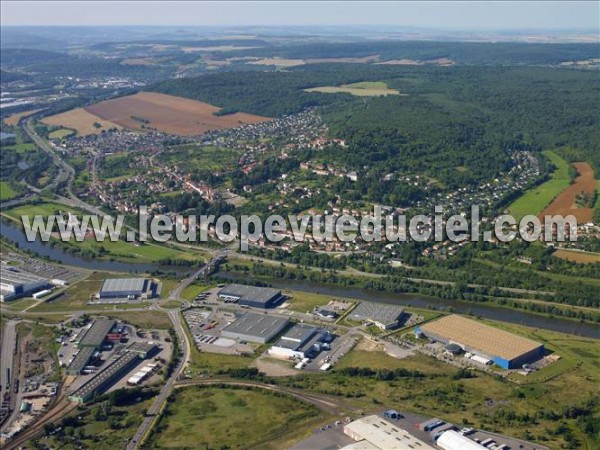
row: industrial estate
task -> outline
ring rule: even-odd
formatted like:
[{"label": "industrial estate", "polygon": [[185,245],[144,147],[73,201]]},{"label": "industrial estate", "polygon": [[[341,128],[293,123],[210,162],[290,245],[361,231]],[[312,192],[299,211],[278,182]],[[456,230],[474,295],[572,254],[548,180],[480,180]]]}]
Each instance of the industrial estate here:
[{"label": "industrial estate", "polygon": [[[600,94],[599,29],[585,25],[598,18],[598,3],[502,2],[476,5],[414,2],[334,3],[162,2],[45,2],[3,2],[0,47],[0,447],[14,449],[497,450],[600,450]],[[79,10],[78,26],[18,26],[14,12],[41,23],[56,18],[71,24]],[[412,17],[449,23],[443,28],[393,25]],[[320,26],[271,23],[275,16],[339,24]],[[452,26],[458,16],[467,23],[481,10],[487,12],[471,31]],[[548,215],[570,215],[566,230],[540,220]],[[85,26],[94,19],[141,26]],[[361,236],[343,234],[354,218]],[[506,21],[499,32],[485,25],[501,18]],[[377,15],[386,26],[361,26]],[[552,16],[551,29],[534,26]],[[451,229],[461,228],[463,240],[453,238]],[[178,26],[157,25],[184,17]],[[342,25],[360,10],[356,23]]]}]

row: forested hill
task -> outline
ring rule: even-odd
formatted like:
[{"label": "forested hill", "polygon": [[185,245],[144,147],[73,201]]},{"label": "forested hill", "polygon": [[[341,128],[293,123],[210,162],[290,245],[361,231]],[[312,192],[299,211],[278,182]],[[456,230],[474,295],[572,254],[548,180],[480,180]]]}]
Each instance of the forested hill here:
[{"label": "forested hill", "polygon": [[[596,169],[600,170],[600,80],[597,71],[548,68],[515,67],[507,68],[473,67],[396,67],[355,64],[313,64],[279,72],[232,72],[207,75],[196,78],[164,81],[151,87],[155,91],[206,101],[225,108],[269,116],[293,113],[312,106],[319,106],[334,136],[348,139],[357,151],[346,154],[344,163],[353,167],[381,164],[391,168],[424,171],[433,167],[438,179],[450,186],[488,179],[506,165],[506,147],[538,149],[569,147],[569,154],[592,162]],[[311,87],[352,83],[359,81],[385,81],[389,86],[407,95],[383,97],[355,97],[349,94],[329,94],[303,91]],[[456,172],[459,166],[468,169]]]}]

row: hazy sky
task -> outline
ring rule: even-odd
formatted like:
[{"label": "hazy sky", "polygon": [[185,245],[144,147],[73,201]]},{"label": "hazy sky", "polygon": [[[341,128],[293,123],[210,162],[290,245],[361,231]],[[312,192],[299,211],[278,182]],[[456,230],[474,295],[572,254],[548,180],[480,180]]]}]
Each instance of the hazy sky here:
[{"label": "hazy sky", "polygon": [[571,1],[491,2],[478,1],[456,2],[438,2],[434,1],[414,2],[263,2],[147,2],[143,1],[125,2],[112,2],[72,1],[62,2],[46,1],[34,2],[1,0],[1,25],[376,25],[380,24],[440,28],[485,29],[524,29],[528,28],[549,29],[581,28],[599,29],[600,3],[594,0],[578,2]]}]

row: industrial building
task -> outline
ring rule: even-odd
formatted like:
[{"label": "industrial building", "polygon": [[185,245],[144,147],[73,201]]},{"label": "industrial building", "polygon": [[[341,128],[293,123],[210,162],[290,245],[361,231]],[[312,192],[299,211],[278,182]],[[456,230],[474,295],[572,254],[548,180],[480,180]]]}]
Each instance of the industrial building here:
[{"label": "industrial building", "polygon": [[449,430],[442,433],[439,437],[436,442],[437,446],[444,450],[479,450],[487,448],[470,439],[462,434],[458,432],[453,430]]},{"label": "industrial building", "polygon": [[273,308],[282,298],[281,291],[276,289],[236,284],[230,284],[220,290],[218,293],[219,298],[230,301],[234,301],[241,305],[256,308]]},{"label": "industrial building", "polygon": [[139,348],[133,349],[134,344],[108,362],[106,366],[78,389],[69,396],[69,400],[78,403],[85,403],[104,391],[122,376],[129,371],[143,360],[143,358],[138,350],[143,350],[143,354],[149,354],[155,346],[149,343],[137,343]]},{"label": "industrial building", "polygon": [[251,313],[240,314],[235,321],[225,327],[221,332],[222,336],[240,340],[241,341],[247,341],[259,343],[265,343],[270,341],[277,335],[283,331],[290,324],[289,319],[265,314]]},{"label": "industrial building", "polygon": [[412,435],[405,430],[376,415],[371,415],[356,420],[344,426],[344,433],[351,438],[358,442],[345,447],[342,449],[389,450],[405,450],[409,449],[432,450],[435,448],[431,446]]},{"label": "industrial building", "polygon": [[323,331],[311,326],[302,324],[295,324],[283,334],[277,342],[268,350],[268,354],[276,358],[293,359],[314,358],[323,349],[324,343],[328,334]]},{"label": "industrial building", "polygon": [[404,315],[404,311],[402,307],[396,305],[368,302],[364,301],[359,303],[356,307],[350,314],[348,318],[355,321],[365,322],[369,322],[374,324],[382,330],[386,330],[395,328],[398,326]]},{"label": "industrial building", "polygon": [[416,332],[436,341],[446,344],[457,344],[466,352],[472,353],[482,361],[490,360],[500,367],[507,369],[520,368],[524,364],[538,359],[544,355],[544,345],[537,342],[482,323],[478,321],[457,315],[449,315],[416,328]]},{"label": "industrial building", "polygon": [[142,299],[151,298],[155,296],[157,288],[156,284],[149,279],[145,278],[125,278],[121,279],[106,279],[103,284],[98,294],[98,299]]},{"label": "industrial building", "polygon": [[18,298],[18,297],[27,295],[33,292],[43,290],[51,284],[47,279],[23,270],[17,267],[5,265],[3,262],[0,266],[0,300],[2,302]]},{"label": "industrial building", "polygon": [[67,374],[75,376],[80,375],[94,354],[97,350],[93,347],[84,347],[79,350],[72,361],[69,365],[67,369]]},{"label": "industrial building", "polygon": [[102,345],[107,335],[115,325],[116,321],[112,319],[100,318],[95,320],[83,335],[79,341],[78,346],[79,348],[88,347],[99,349]]}]

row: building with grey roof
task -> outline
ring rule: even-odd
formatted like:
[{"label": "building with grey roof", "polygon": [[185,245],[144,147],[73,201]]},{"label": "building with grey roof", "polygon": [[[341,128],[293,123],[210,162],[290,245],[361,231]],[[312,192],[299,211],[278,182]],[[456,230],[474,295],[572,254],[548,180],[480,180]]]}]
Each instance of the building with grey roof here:
[{"label": "building with grey roof", "polygon": [[236,302],[241,305],[258,308],[273,308],[282,298],[281,291],[277,289],[245,285],[237,284],[230,284],[223,288],[218,292],[218,296],[223,299]]},{"label": "building with grey roof", "polygon": [[0,266],[0,301],[6,301],[20,297],[42,289],[50,285],[47,279],[23,270],[18,267],[12,266],[2,263]]},{"label": "building with grey roof", "polygon": [[129,299],[146,298],[150,298],[154,296],[156,291],[156,285],[150,280],[146,278],[123,278],[121,279],[106,279],[103,284],[98,294],[99,299],[112,299],[125,298]]},{"label": "building with grey roof", "polygon": [[85,366],[87,366],[94,353],[97,350],[93,347],[84,347],[79,350],[72,361],[69,365],[67,369],[67,374],[76,376],[81,374]]},{"label": "building with grey roof", "polygon": [[112,319],[100,318],[94,321],[89,329],[85,333],[80,340],[78,346],[80,348],[87,347],[100,348],[110,330],[114,327],[116,321]]},{"label": "building with grey roof", "polygon": [[305,358],[305,357],[312,358],[321,351],[324,339],[326,333],[312,326],[301,324],[294,324],[291,328],[287,330],[273,346],[269,349],[268,353],[272,356],[280,358],[290,359]]},{"label": "building with grey roof", "polygon": [[228,325],[221,331],[221,335],[224,337],[259,343],[265,343],[270,341],[287,327],[289,323],[289,319],[265,314],[250,313],[246,313],[237,317],[235,321]]},{"label": "building with grey roof", "polygon": [[359,303],[353,311],[349,314],[348,319],[363,322],[370,322],[374,324],[378,327],[384,330],[392,329],[398,326],[400,321],[404,315],[404,311],[402,307],[397,305],[378,303],[364,301]]}]

